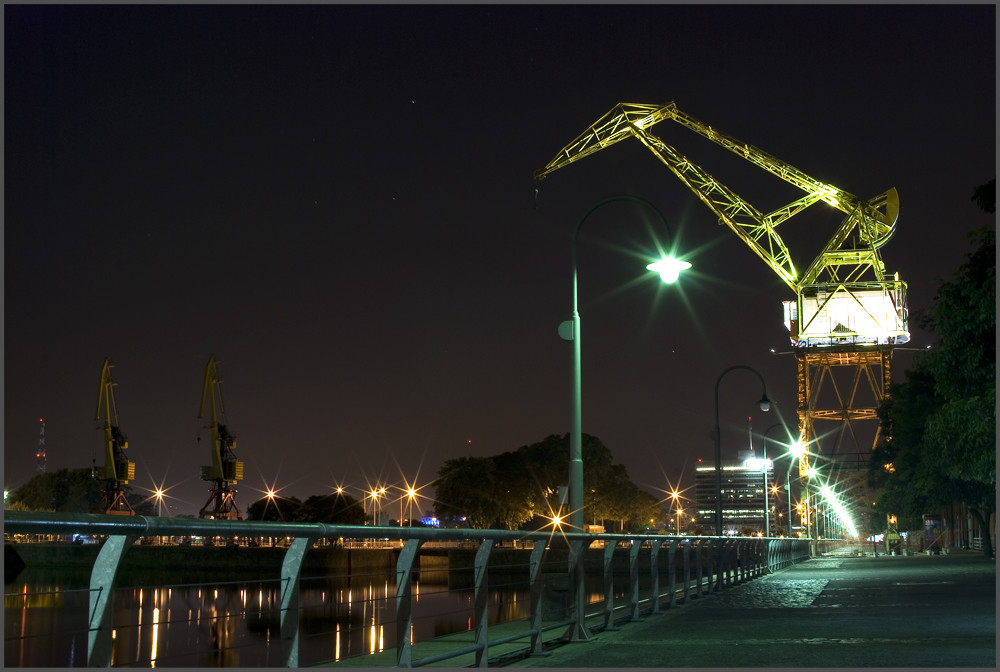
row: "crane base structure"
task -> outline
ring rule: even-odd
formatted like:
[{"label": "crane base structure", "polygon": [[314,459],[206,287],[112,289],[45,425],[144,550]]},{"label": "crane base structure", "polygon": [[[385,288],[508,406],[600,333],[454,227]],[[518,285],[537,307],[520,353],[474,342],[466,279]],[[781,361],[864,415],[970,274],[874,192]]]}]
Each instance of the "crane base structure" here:
[{"label": "crane base structure", "polygon": [[[800,348],[795,350],[797,374],[797,407],[800,441],[827,446],[826,455],[837,456],[844,465],[850,462],[859,467],[866,467],[868,456],[877,444],[880,437],[877,411],[880,404],[890,393],[893,351],[891,346],[876,346],[862,349],[850,348],[832,350]],[[876,425],[869,445],[865,446],[865,437],[855,424],[862,421],[874,421]],[[833,423],[838,425],[833,431],[817,432],[817,423]]]},{"label": "crane base structure", "polygon": [[210,496],[199,512],[199,518],[210,518],[220,520],[243,520],[242,514],[235,502],[234,496],[236,491],[229,488],[222,484],[217,484],[215,488],[210,491]]},{"label": "crane base structure", "polygon": [[122,488],[116,483],[106,487],[101,500],[97,506],[92,509],[91,513],[99,513],[111,515],[125,515],[130,516],[135,515],[135,511],[128,502]]},{"label": "crane base structure", "polygon": [[[893,350],[890,345],[862,348],[843,347],[833,350],[798,348],[795,352],[797,374],[798,426],[800,442],[817,447],[812,458],[823,461],[825,477],[838,484],[842,497],[855,503],[855,513],[861,524],[858,528],[868,533],[871,522],[868,504],[874,499],[867,484],[867,469],[868,457],[881,438],[881,427],[877,413],[878,407],[890,394]],[[808,453],[799,460],[799,501],[809,501],[802,495],[809,492],[811,459]]]}]

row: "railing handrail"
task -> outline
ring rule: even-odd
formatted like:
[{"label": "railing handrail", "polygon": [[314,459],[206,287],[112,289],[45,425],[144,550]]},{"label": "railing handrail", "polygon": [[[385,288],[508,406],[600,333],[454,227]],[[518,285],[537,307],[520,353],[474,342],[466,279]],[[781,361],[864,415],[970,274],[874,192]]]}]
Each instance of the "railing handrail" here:
[{"label": "railing handrail", "polygon": [[645,533],[599,533],[556,530],[527,531],[494,529],[342,525],[337,524],[271,521],[197,519],[193,518],[145,516],[141,515],[125,516],[104,514],[41,512],[5,510],[3,524],[4,532],[27,534],[75,534],[159,536],[221,536],[225,537],[260,536],[306,538],[361,538],[384,537],[396,539],[418,539],[426,541],[453,540],[539,541],[557,537],[575,541],[625,541],[665,539],[782,539],[786,537],[737,537],[708,535]]}]

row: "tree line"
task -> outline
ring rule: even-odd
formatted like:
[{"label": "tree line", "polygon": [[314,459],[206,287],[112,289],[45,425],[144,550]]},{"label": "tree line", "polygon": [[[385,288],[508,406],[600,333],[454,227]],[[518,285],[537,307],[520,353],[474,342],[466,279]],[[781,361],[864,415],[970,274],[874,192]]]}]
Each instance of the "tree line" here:
[{"label": "tree line", "polygon": [[[6,507],[13,510],[44,511],[48,512],[87,513],[100,504],[107,482],[94,476],[92,468],[64,469],[37,474],[10,494],[10,504]],[[129,485],[124,485],[123,491],[127,500],[138,515],[155,515],[155,504],[149,497],[139,494]]]},{"label": "tree line", "polygon": [[[436,487],[435,514],[443,521],[464,518],[469,527],[496,529],[536,529],[550,524],[554,515],[568,516],[568,507],[559,505],[559,485],[567,483],[569,458],[569,434],[549,436],[537,443],[489,457],[463,457],[446,461],[439,471]],[[611,451],[596,437],[584,434],[581,439],[584,470],[583,494],[586,524],[604,525],[611,531],[644,529],[662,517],[659,499],[637,487],[630,479],[624,466],[613,462]]]},{"label": "tree line", "polygon": [[[936,335],[937,345],[915,357],[912,369],[905,372],[905,381],[894,385],[889,396],[878,408],[883,437],[869,462],[868,484],[881,491],[874,502],[877,513],[897,515],[900,529],[921,529],[923,514],[937,511],[956,501],[966,504],[983,531],[984,553],[993,555],[989,532],[996,509],[996,265],[995,228],[988,227],[970,233],[971,251],[950,281],[940,281],[933,306],[913,316],[916,322]],[[995,213],[995,179],[975,189],[972,200],[986,213]]]}]

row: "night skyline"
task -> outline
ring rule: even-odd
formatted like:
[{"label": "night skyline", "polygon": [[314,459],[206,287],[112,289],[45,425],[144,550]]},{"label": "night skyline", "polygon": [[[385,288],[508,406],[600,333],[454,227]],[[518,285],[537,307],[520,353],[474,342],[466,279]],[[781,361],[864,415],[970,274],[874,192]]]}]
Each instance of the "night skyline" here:
[{"label": "night skyline", "polygon": [[[182,513],[196,513],[208,495],[198,469],[208,461],[205,422],[197,418],[205,364],[212,353],[218,359],[228,423],[247,471],[236,500],[243,511],[269,485],[300,498],[375,481],[428,483],[447,458],[507,452],[569,429],[570,349],[555,330],[570,315],[570,234],[592,204],[619,193],[647,198],[665,215],[673,235],[650,238],[643,209],[616,203],[590,218],[580,241],[584,432],[601,438],[636,483],[651,491],[692,479],[698,458],[711,459],[715,377],[735,363],[760,370],[788,425],[795,427],[795,367],[779,301],[793,298],[786,286],[636,141],[626,141],[536,183],[531,174],[617,102],[668,103],[821,179],[866,199],[897,187],[902,206],[895,238],[881,251],[887,269],[909,283],[910,316],[932,304],[938,278],[950,278],[970,250],[965,233],[995,223],[971,202],[972,189],[995,175],[995,6],[335,6],[5,6],[5,486],[16,487],[34,475],[39,417],[45,417],[49,471],[101,464],[103,446],[93,415],[102,360],[112,360],[120,423],[137,466],[136,489],[172,484]],[[753,203],[785,202],[789,187],[674,124],[654,130]],[[760,385],[753,376],[731,375],[721,389],[725,456],[745,447],[747,416],[760,432],[779,419],[756,408]],[[644,268],[658,245],[675,249],[694,266],[676,285],[665,286]],[[794,252],[811,260],[840,219],[836,213],[788,236]],[[911,342],[896,353],[896,380],[931,338],[910,319]]]}]

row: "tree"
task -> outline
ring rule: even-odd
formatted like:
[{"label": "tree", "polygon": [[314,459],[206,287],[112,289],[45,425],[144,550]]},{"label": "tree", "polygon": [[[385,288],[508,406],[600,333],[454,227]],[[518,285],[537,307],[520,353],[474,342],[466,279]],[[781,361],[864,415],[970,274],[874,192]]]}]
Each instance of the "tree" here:
[{"label": "tree", "polygon": [[[486,528],[519,529],[527,523],[560,513],[559,487],[567,482],[569,455],[569,435],[551,435],[539,442],[488,458],[461,458],[447,461],[438,473],[435,513],[441,518],[464,516],[471,527]],[[658,499],[642,491],[629,479],[624,466],[613,464],[612,452],[596,437],[584,435],[582,441],[584,468],[584,504],[588,520],[605,521],[626,521],[630,529],[643,529],[651,518],[659,519]]]},{"label": "tree", "polygon": [[364,525],[366,517],[361,502],[346,494],[330,494],[328,495],[314,495],[307,498],[299,508],[297,520],[304,522],[350,525]]},{"label": "tree", "polygon": [[[105,480],[93,478],[91,469],[87,468],[65,469],[35,475],[12,493],[11,502],[16,502],[26,510],[83,513],[88,513],[100,503],[105,487]],[[125,485],[124,490],[126,498],[137,512],[142,515],[152,515],[153,506],[141,496],[136,494],[131,486]]]},{"label": "tree", "polygon": [[264,497],[250,504],[247,508],[247,520],[296,522],[299,518],[302,502],[296,497],[285,497],[275,496],[273,497]]},{"label": "tree", "polygon": [[464,518],[471,528],[490,528],[495,520],[494,502],[492,498],[495,490],[495,467],[492,458],[482,458],[463,457],[447,460],[441,467],[436,485],[435,514],[441,519]]},{"label": "tree", "polygon": [[[921,325],[935,333],[938,345],[915,359],[913,371],[906,371],[906,382],[896,386],[879,409],[884,438],[876,449],[869,467],[869,485],[884,489],[876,501],[876,511],[896,513],[905,526],[917,525],[921,515],[954,501],[965,502],[984,530],[988,530],[990,515],[995,512],[996,409],[995,370],[996,355],[995,232],[988,227],[969,234],[973,249],[950,282],[940,282],[933,309],[919,317]],[[987,212],[995,212],[995,180],[976,189],[973,199]],[[989,534],[984,535],[984,552],[993,555]]]}]

